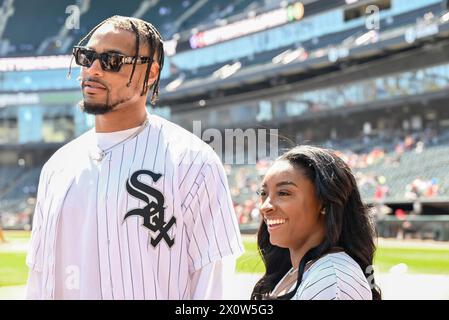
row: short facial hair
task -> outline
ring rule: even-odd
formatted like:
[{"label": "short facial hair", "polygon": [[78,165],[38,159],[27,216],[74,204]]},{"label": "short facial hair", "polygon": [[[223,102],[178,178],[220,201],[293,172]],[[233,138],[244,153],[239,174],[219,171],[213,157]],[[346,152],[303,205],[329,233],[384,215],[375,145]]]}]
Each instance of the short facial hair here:
[{"label": "short facial hair", "polygon": [[117,101],[113,103],[109,103],[109,90],[107,93],[106,103],[90,103],[85,101],[84,99],[78,104],[82,112],[93,115],[103,115],[112,112],[117,106],[130,100],[131,100],[132,97],[122,99]]}]

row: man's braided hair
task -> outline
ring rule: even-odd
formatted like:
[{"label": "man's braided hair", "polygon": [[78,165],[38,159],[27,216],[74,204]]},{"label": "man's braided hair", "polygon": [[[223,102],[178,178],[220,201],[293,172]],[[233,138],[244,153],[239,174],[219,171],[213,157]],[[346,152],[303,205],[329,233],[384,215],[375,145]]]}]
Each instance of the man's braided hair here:
[{"label": "man's braided hair", "polygon": [[[154,105],[158,98],[160,77],[162,68],[164,63],[164,59],[163,40],[161,35],[155,27],[150,23],[137,18],[115,15],[103,21],[96,26],[84,37],[78,42],[78,45],[82,45],[85,41],[89,39],[96,30],[103,25],[110,24],[118,29],[133,32],[136,37],[136,46],[135,57],[131,74],[127,86],[130,86],[136,67],[137,58],[139,54],[140,45],[142,42],[147,44],[150,50],[150,57],[154,59],[155,58],[159,66],[159,72],[157,78],[152,86],[153,91],[150,103]],[[151,69],[152,61],[150,61],[147,66],[141,96],[147,93],[148,87],[149,76]]]}]

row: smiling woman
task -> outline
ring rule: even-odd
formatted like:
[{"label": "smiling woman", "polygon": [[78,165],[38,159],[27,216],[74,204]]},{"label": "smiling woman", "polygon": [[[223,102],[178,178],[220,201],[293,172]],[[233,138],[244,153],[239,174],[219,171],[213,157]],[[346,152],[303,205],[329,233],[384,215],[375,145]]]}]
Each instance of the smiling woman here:
[{"label": "smiling woman", "polygon": [[[294,165],[287,161],[278,161],[271,168],[265,177],[260,194],[262,202],[261,208],[270,236],[271,243],[281,247],[287,247],[291,248],[291,254],[295,256],[292,260],[293,265],[296,269],[300,261],[297,258],[303,255],[301,252],[307,246],[306,242],[318,245],[324,236],[324,216],[319,214],[321,204],[317,197],[313,183],[307,178],[302,170],[298,170]],[[265,200],[269,197],[269,201]]]},{"label": "smiling woman", "polygon": [[279,158],[268,171],[265,176],[260,191],[262,221],[258,234],[258,246],[267,271],[253,289],[252,299],[294,299],[301,300],[324,299],[332,300],[349,299],[381,299],[380,292],[374,281],[372,264],[375,249],[374,234],[367,207],[362,203],[355,179],[347,165],[331,151],[311,146],[301,146],[292,149]]}]

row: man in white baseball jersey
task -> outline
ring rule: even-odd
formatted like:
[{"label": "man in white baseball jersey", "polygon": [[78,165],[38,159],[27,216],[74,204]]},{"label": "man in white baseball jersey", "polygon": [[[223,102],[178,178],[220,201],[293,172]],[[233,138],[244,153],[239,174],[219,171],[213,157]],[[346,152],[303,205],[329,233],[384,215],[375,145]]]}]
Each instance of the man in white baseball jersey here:
[{"label": "man in white baseball jersey", "polygon": [[59,149],[43,167],[40,178],[31,242],[27,260],[30,270],[26,297],[33,299],[223,299],[224,270],[243,250],[225,173],[219,158],[209,146],[191,133],[168,121],[146,113],[147,90],[152,89],[152,103],[157,97],[164,52],[160,34],[150,23],[134,18],[115,16],[102,22],[75,46],[73,52],[76,63],[81,66],[81,81],[83,100],[80,104],[82,111],[95,115],[95,128]]}]

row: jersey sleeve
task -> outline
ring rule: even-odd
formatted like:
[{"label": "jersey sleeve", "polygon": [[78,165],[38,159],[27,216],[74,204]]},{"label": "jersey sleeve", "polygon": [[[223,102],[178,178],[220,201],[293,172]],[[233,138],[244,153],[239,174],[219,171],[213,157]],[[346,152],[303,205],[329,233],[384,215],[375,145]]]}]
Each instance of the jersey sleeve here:
[{"label": "jersey sleeve", "polygon": [[42,266],[37,262],[38,252],[41,245],[41,241],[43,230],[42,231],[43,213],[43,205],[45,200],[46,188],[46,176],[45,171],[46,170],[42,169],[39,180],[36,204],[33,215],[32,226],[31,238],[29,244],[26,260],[27,266],[32,270],[41,271]]},{"label": "jersey sleeve", "polygon": [[43,247],[42,243],[43,232],[42,228],[43,216],[43,205],[45,198],[46,186],[45,172],[43,168],[40,175],[35,209],[33,215],[31,239],[30,240],[26,259],[26,263],[29,268],[26,290],[26,299],[38,300],[42,298],[41,294],[42,282],[42,263],[38,263],[39,253],[39,248]]},{"label": "jersey sleeve", "polygon": [[212,263],[208,264],[193,274],[192,279],[192,291],[191,296],[193,300],[228,300],[233,298],[233,286],[234,282],[229,280],[234,276],[235,270],[235,257],[231,256],[227,256],[223,260],[219,260]]},{"label": "jersey sleeve", "polygon": [[41,300],[42,298],[41,294],[42,282],[42,272],[37,271],[30,269],[28,275],[25,298],[28,300]]},{"label": "jersey sleeve", "polygon": [[186,225],[187,235],[189,242],[188,251],[190,264],[190,270],[193,272],[198,270],[209,264],[228,256],[238,256],[244,252],[239,229],[231,198],[226,175],[218,156],[210,158],[201,164],[198,164],[199,170],[191,170],[195,172],[194,178],[190,179],[189,187],[184,191],[187,195],[182,207]]}]

